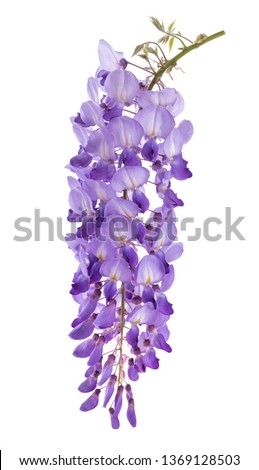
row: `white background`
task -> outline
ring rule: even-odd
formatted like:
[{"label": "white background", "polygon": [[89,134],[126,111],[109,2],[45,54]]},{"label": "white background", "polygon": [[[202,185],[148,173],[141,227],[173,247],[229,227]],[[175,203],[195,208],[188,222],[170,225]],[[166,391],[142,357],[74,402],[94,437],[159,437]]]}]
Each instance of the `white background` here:
[{"label": "white background", "polygon": [[[258,176],[258,119],[257,24],[254,1],[185,0],[172,2],[168,0],[130,1],[12,1],[1,3],[1,185],[1,302],[1,406],[0,440],[5,470],[19,468],[17,456],[116,456],[119,452],[127,457],[134,456],[159,458],[162,454],[241,454],[242,469],[257,469],[258,417]],[[55,219],[66,216],[68,191],[64,166],[79,148],[70,126],[69,117],[77,112],[81,103],[86,100],[86,79],[94,74],[98,64],[97,45],[99,39],[104,38],[129,58],[137,43],[159,37],[148,19],[151,14],[168,23],[175,19],[182,33],[194,39],[200,33],[210,34],[225,28],[227,35],[186,56],[179,65],[185,72],[175,71],[175,86],[185,96],[186,107],[184,116],[194,122],[195,134],[185,153],[194,174],[193,178],[177,186],[178,195],[186,201],[180,216],[194,216],[198,226],[208,216],[224,217],[225,206],[232,207],[233,218],[242,215],[246,217],[240,228],[247,241],[232,240],[185,242],[185,254],[176,264],[176,280],[170,295],[176,311],[171,323],[173,354],[161,353],[161,368],[143,375],[134,388],[138,425],[134,430],[123,419],[120,431],[110,429],[108,413],[100,408],[87,414],[78,411],[82,398],[76,387],[83,380],[84,362],[72,357],[73,343],[67,336],[77,309],[68,293],[72,275],[77,267],[72,255],[62,241],[47,242],[47,229],[43,227],[41,241],[14,242],[14,219],[21,216],[33,217],[34,208],[40,208],[41,214]]]}]

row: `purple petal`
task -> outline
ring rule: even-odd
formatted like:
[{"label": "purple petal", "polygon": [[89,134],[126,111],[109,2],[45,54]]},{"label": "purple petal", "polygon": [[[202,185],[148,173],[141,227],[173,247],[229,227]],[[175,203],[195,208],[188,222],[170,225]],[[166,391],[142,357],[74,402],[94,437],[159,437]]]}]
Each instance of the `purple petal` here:
[{"label": "purple petal", "polygon": [[[131,347],[136,350],[138,343],[139,328],[135,325],[133,324],[130,329],[130,330],[127,331],[126,336],[126,340]],[[128,322],[128,319],[127,320]]]},{"label": "purple petal", "polygon": [[94,211],[90,197],[80,188],[76,188],[71,190],[69,196],[69,203],[71,208],[76,214],[80,214],[84,212],[88,214],[92,214],[95,212]]},{"label": "purple petal", "polygon": [[134,190],[132,194],[132,199],[134,203],[138,205],[139,208],[142,213],[146,212],[149,207],[149,200],[141,190]]},{"label": "purple petal", "polygon": [[116,255],[116,251],[115,249],[109,240],[106,241],[94,240],[89,244],[89,250],[92,253],[101,261],[107,260],[115,257]]},{"label": "purple petal", "polygon": [[81,270],[85,277],[89,278],[88,274],[89,260],[87,255],[85,251],[85,247],[82,245],[80,245],[79,248],[78,259],[79,257],[80,266]]},{"label": "purple petal", "polygon": [[[110,164],[107,162],[103,160],[101,160],[99,161],[93,165],[93,169],[91,171],[90,175],[91,179],[96,180],[105,180],[115,172],[115,170],[114,165]],[[113,169],[112,172],[112,174],[110,174],[111,169]]]},{"label": "purple petal", "polygon": [[182,155],[175,155],[171,164],[171,176],[178,180],[184,180],[188,178],[192,177],[192,175],[191,171],[187,168],[188,162],[182,158]]},{"label": "purple petal", "polygon": [[100,64],[103,69],[109,72],[121,68],[120,62],[123,58],[123,54],[124,53],[115,51],[109,43],[102,39],[99,42],[98,48],[98,52]]},{"label": "purple petal", "polygon": [[87,378],[84,382],[81,383],[78,389],[79,391],[83,393],[87,393],[93,391],[96,387],[97,383],[97,379],[95,376],[91,375],[91,376]]},{"label": "purple petal", "polygon": [[100,106],[95,103],[91,101],[87,101],[82,104],[80,110],[80,116],[83,122],[85,123],[87,127],[97,125],[100,127],[104,127],[103,115],[103,111],[100,107]]},{"label": "purple petal", "polygon": [[117,100],[122,103],[129,105],[133,103],[135,97],[139,91],[139,84],[137,79],[134,74],[128,71],[124,70],[115,70],[109,74],[105,82],[105,90],[109,97],[109,98]]},{"label": "purple petal", "polygon": [[166,342],[164,336],[162,334],[158,334],[156,335],[155,335],[153,343],[154,347],[161,349],[167,352],[171,352],[172,350],[171,346],[167,343]]},{"label": "purple petal", "polygon": [[156,298],[157,308],[157,310],[165,315],[169,315],[173,314],[174,310],[173,312],[172,304],[168,302],[167,298],[166,298],[165,294],[161,293],[159,293]]},{"label": "purple petal", "polygon": [[[111,120],[107,128],[114,137],[114,141],[115,147],[123,147],[121,148],[130,147],[134,147],[138,146],[143,136],[144,132],[143,128],[138,122],[127,116],[120,116],[122,117],[117,117]],[[124,73],[130,73],[129,71]]]},{"label": "purple petal", "polygon": [[125,166],[140,166],[141,164],[140,160],[138,159],[137,155],[133,150],[129,148],[125,148],[121,153],[119,160],[119,168],[123,162]]},{"label": "purple petal", "polygon": [[103,367],[102,373],[100,378],[98,382],[98,386],[100,386],[104,384],[109,378],[111,375],[113,368],[113,367],[115,360],[115,356],[114,354],[110,354],[108,357],[108,358]]},{"label": "purple petal", "polygon": [[144,355],[144,359],[143,359],[146,366],[152,369],[158,369],[159,367],[159,359],[156,357],[155,352],[155,351],[151,349]]},{"label": "purple petal", "polygon": [[182,255],[183,251],[183,244],[180,242],[173,242],[175,243],[162,247],[162,249],[165,254],[165,258],[168,263],[174,261],[180,257]]},{"label": "purple petal", "polygon": [[85,299],[84,299],[80,306],[79,311],[79,316],[84,317],[84,319],[87,319],[94,311],[96,307],[98,301],[98,297],[90,296],[90,295]]},{"label": "purple petal", "polygon": [[104,182],[92,180],[89,179],[83,182],[83,188],[86,194],[90,197],[92,201],[96,201],[98,199],[105,202],[114,197],[116,197],[116,194],[113,188],[109,185],[108,185]]},{"label": "purple petal", "polygon": [[[86,152],[84,152],[80,154],[75,156],[70,159],[70,165],[74,167],[75,168],[85,168],[89,166],[92,160],[92,157]],[[78,184],[77,185],[78,187]]]},{"label": "purple petal", "polygon": [[141,152],[142,157],[146,160],[151,161],[155,161],[158,153],[158,145],[155,139],[149,139],[144,145]]},{"label": "purple petal", "polygon": [[134,226],[134,234],[136,239],[142,244],[143,244],[146,233],[146,230],[144,224],[140,222],[137,222]]},{"label": "purple petal", "polygon": [[119,385],[117,391],[116,396],[115,394],[114,411],[114,416],[118,416],[121,410],[122,406],[122,397],[124,389],[125,388],[121,385]]},{"label": "purple petal", "polygon": [[70,338],[77,340],[84,339],[90,336],[92,333],[94,329],[93,320],[94,322],[95,316],[92,316],[92,317],[82,322],[73,329],[69,334]]},{"label": "purple petal", "polygon": [[174,128],[169,134],[165,140],[163,147],[164,149],[165,154],[169,159],[170,161],[176,155],[180,154],[181,153],[184,142],[184,141],[183,135],[179,128]]},{"label": "purple petal", "polygon": [[152,302],[155,303],[154,296],[154,291],[151,286],[145,286],[143,290],[142,297],[142,299],[144,303],[148,302]]},{"label": "purple petal", "polygon": [[172,105],[170,106],[175,106],[178,100],[179,102],[180,100],[179,96],[180,97],[182,98],[180,94],[173,88],[165,88],[165,89],[157,91],[143,91],[140,96],[138,100],[139,105],[144,108],[145,107],[151,104],[156,105],[165,106]]},{"label": "purple petal", "polygon": [[71,120],[72,122],[73,130],[78,140],[83,147],[85,147],[87,144],[89,136],[89,129],[85,128],[87,127],[82,127],[81,125],[76,122],[75,118],[72,118]]},{"label": "purple petal", "polygon": [[193,126],[191,122],[187,120],[182,120],[184,121],[181,121],[178,127],[181,133],[183,138],[184,144],[188,142],[191,138],[193,134]]},{"label": "purple petal", "polygon": [[94,323],[95,327],[102,329],[111,327],[113,324],[115,320],[116,316],[116,305],[115,303],[110,305],[103,308],[97,316]]},{"label": "purple petal", "polygon": [[111,408],[109,410],[111,421],[111,425],[113,429],[119,429],[120,425],[120,422],[118,416],[114,416],[114,410],[115,409]]},{"label": "purple petal", "polygon": [[85,373],[85,377],[87,378],[94,374],[95,370],[96,370],[95,367],[96,366],[92,366],[88,368]]},{"label": "purple petal", "polygon": [[116,375],[112,375],[110,378],[110,379],[107,386],[106,385],[104,401],[103,407],[106,407],[114,392],[115,385],[117,378],[117,376]]},{"label": "purple petal", "polygon": [[89,411],[97,407],[99,400],[99,398],[100,390],[98,389],[81,405],[80,410],[85,412],[88,411]]},{"label": "purple petal", "polygon": [[165,270],[162,262],[157,256],[153,255],[145,255],[141,260],[135,271],[135,280],[136,284],[145,284],[156,283],[162,280],[165,274]]},{"label": "purple petal", "polygon": [[103,262],[100,271],[101,274],[113,280],[117,281],[119,280],[123,282],[127,282],[131,280],[132,274],[129,267],[127,263],[124,259],[116,258]]},{"label": "purple petal", "polygon": [[94,348],[95,348],[96,342],[97,341],[92,338],[90,338],[77,346],[74,351],[73,354],[75,357],[84,358],[89,357]]},{"label": "purple petal", "polygon": [[143,358],[141,354],[140,354],[136,356],[135,363],[136,369],[137,367],[138,372],[143,373],[146,371],[146,366],[144,362]]},{"label": "purple petal", "polygon": [[127,384],[125,388],[126,393],[126,397],[129,402],[130,398],[134,398],[133,397],[132,389],[130,384]]},{"label": "purple petal", "polygon": [[113,177],[111,181],[111,185],[114,190],[121,192],[125,189],[133,190],[145,184],[149,178],[150,174],[149,170],[140,166],[136,170],[136,166],[126,166],[128,167],[123,167],[117,170]]},{"label": "purple petal", "polygon": [[160,287],[160,291],[163,292],[167,291],[172,285],[174,281],[175,274],[173,265],[170,265],[169,269],[169,273],[165,275],[163,279]]},{"label": "purple petal", "polygon": [[131,218],[135,218],[139,211],[138,207],[134,202],[117,197],[107,202],[105,207],[104,214],[106,217],[110,215],[114,216],[117,215],[122,215]]},{"label": "purple petal", "polygon": [[151,302],[147,302],[144,306],[135,308],[135,309],[130,312],[127,317],[127,322],[139,324],[155,324],[155,322],[158,316],[157,317],[157,312],[154,307],[154,304]]},{"label": "purple petal", "polygon": [[107,108],[105,112],[104,111],[103,119],[106,121],[110,121],[116,117],[118,117],[122,115],[123,110],[123,106],[120,104],[116,104],[111,107],[112,108]]},{"label": "purple petal", "polygon": [[123,257],[131,268],[135,268],[138,263],[138,256],[135,250],[128,245],[124,245],[122,249],[122,253]]},{"label": "purple petal", "polygon": [[87,93],[91,101],[96,102],[100,101],[99,100],[99,88],[97,79],[96,79],[93,77],[89,77],[87,83]]},{"label": "purple petal", "polygon": [[107,303],[113,298],[117,291],[117,286],[116,282],[112,281],[110,281],[106,284],[105,285],[103,291],[104,295],[106,298]]},{"label": "purple petal", "polygon": [[128,376],[131,381],[137,381],[139,378],[139,373],[137,368],[135,364],[131,365],[129,365],[128,370]]},{"label": "purple petal", "polygon": [[172,104],[167,105],[166,107],[168,110],[172,115],[174,117],[178,116],[183,110],[184,108],[184,100],[182,96],[177,91],[177,96],[175,102]]},{"label": "purple petal", "polygon": [[90,281],[91,283],[95,283],[99,281],[101,278],[100,268],[103,262],[99,261],[93,264],[90,271]]},{"label": "purple petal", "polygon": [[77,295],[88,290],[89,286],[89,277],[82,274],[82,273],[79,267],[79,270],[75,275],[73,279],[72,287],[70,291],[71,294],[73,295]]},{"label": "purple petal", "polygon": [[174,119],[170,112],[160,106],[150,105],[143,109],[138,112],[134,119],[138,121],[142,126],[144,130],[146,136],[153,137],[161,137],[166,138],[170,131],[173,129],[175,124]]},{"label": "purple petal", "polygon": [[174,208],[178,206],[183,206],[184,204],[182,200],[178,198],[176,193],[172,192],[174,191],[168,188],[165,192],[164,197],[164,203],[167,207]]},{"label": "purple petal", "polygon": [[100,336],[96,344],[95,348],[92,352],[87,363],[90,366],[94,365],[101,359],[103,351],[103,347],[105,342],[105,338],[102,336]]},{"label": "purple petal", "polygon": [[[165,274],[168,274],[169,272],[169,265],[166,260],[164,251],[161,250],[163,249],[158,249],[155,254],[155,256],[157,256],[159,258],[163,265],[165,270]],[[161,242],[160,245],[161,247]]]},{"label": "purple petal", "polygon": [[102,129],[98,129],[90,134],[90,136],[86,147],[86,151],[91,155],[100,157],[107,161],[115,159],[114,144],[114,139],[110,132],[109,132],[107,128]]},{"label": "purple petal", "polygon": [[136,422],[136,417],[134,403],[134,399],[132,398],[130,398],[128,404],[127,414],[127,418],[132,427],[136,427],[137,421]]},{"label": "purple petal", "polygon": [[164,323],[157,328],[157,332],[158,334],[162,334],[165,340],[167,341],[169,338],[170,334],[169,329],[167,323]]}]

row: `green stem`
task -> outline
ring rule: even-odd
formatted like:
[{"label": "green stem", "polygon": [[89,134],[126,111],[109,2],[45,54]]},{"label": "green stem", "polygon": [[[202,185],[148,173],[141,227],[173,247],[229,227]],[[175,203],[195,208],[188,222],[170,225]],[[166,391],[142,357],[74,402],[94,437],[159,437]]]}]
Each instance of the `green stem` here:
[{"label": "green stem", "polygon": [[223,30],[205,38],[200,42],[194,43],[189,46],[188,46],[175,56],[171,59],[166,62],[160,68],[156,73],[153,78],[148,88],[150,90],[152,90],[155,85],[161,78],[166,71],[167,70],[172,67],[175,66],[179,59],[180,59],[191,51],[198,48],[204,44],[224,35],[225,33]]}]

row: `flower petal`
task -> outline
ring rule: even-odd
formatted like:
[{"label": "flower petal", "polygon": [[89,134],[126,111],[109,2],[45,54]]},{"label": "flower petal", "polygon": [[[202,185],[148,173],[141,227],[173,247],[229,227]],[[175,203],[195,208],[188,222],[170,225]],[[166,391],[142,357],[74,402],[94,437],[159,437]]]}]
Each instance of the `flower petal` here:
[{"label": "flower petal", "polygon": [[89,77],[88,81],[87,82],[87,92],[90,99],[92,101],[96,103],[100,102],[99,101],[99,88],[97,79],[96,79],[93,77]]},{"label": "flower petal", "polygon": [[165,254],[165,258],[168,263],[173,261],[177,259],[182,255],[183,251],[183,244],[180,242],[173,242],[175,243],[162,247],[162,249]]},{"label": "flower petal", "polygon": [[136,417],[135,409],[134,404],[134,399],[132,398],[130,398],[128,402],[127,417],[128,420],[132,427],[136,427],[137,422]]},{"label": "flower petal", "polygon": [[98,389],[81,405],[80,410],[85,412],[94,409],[98,405],[99,399],[100,390]]},{"label": "flower petal", "polygon": [[169,133],[175,126],[175,122],[173,117],[168,110],[160,106],[156,106],[152,104],[144,108],[137,113],[134,119],[139,122],[142,126],[144,130],[146,136],[153,137],[161,137],[166,138]]},{"label": "flower petal", "polygon": [[182,158],[182,154],[174,156],[173,160],[171,164],[171,176],[178,180],[184,180],[188,178],[192,177],[192,175],[191,171],[187,168],[188,162]]},{"label": "flower petal", "polygon": [[182,110],[183,108],[183,99],[180,94],[176,89],[172,88],[165,88],[158,91],[143,91],[140,95],[138,99],[138,103],[142,108],[146,107],[151,104],[155,105],[166,106],[171,106],[172,110],[175,109],[175,114],[172,115],[175,116],[180,112],[176,112],[179,108],[180,101],[182,104]]},{"label": "flower petal", "polygon": [[107,328],[112,326],[115,320],[116,315],[116,305],[115,303],[110,305],[103,308],[97,316],[94,323],[95,327],[103,329],[103,328]]},{"label": "flower petal", "polygon": [[141,190],[134,190],[132,194],[132,198],[133,202],[137,204],[139,208],[142,213],[146,212],[149,207],[149,200]]},{"label": "flower petal", "polygon": [[161,281],[165,274],[165,269],[163,264],[161,260],[155,255],[145,255],[141,260],[138,265],[136,269],[135,276],[135,280],[136,284],[145,284],[156,283]]},{"label": "flower petal", "polygon": [[182,121],[181,121],[178,127],[182,135],[184,143],[185,144],[190,140],[193,134],[193,127],[192,123],[188,120],[184,120]]},{"label": "flower petal", "polygon": [[97,379],[95,376],[91,375],[85,381],[81,383],[78,389],[79,391],[83,393],[87,393],[93,391],[96,387],[97,383]]},{"label": "flower petal", "polygon": [[164,276],[162,281],[161,284],[160,288],[160,292],[164,292],[168,290],[172,285],[174,281],[175,274],[173,265],[170,265],[169,269],[169,273]]},{"label": "flower petal", "polygon": [[98,104],[97,104],[92,101],[87,101],[82,104],[80,110],[80,116],[83,122],[85,123],[87,127],[97,125],[102,128],[104,125],[103,115],[103,111]]},{"label": "flower petal", "polygon": [[93,338],[90,338],[77,346],[73,352],[73,354],[75,357],[84,358],[89,357],[94,348],[95,348],[96,342]]},{"label": "flower petal", "polygon": [[125,105],[129,105],[133,103],[135,97],[139,92],[139,84],[137,79],[133,73],[126,70],[116,70],[111,72],[106,79],[105,84],[105,90],[109,97],[109,98],[117,100]]},{"label": "flower petal", "polygon": [[174,128],[169,134],[165,140],[164,145],[164,150],[165,154],[169,159],[170,161],[176,155],[180,154],[180,151],[181,153],[184,142],[184,140],[183,135],[179,128]]},{"label": "flower petal", "polygon": [[127,282],[131,280],[132,274],[127,262],[123,259],[119,258],[115,258],[104,262],[103,263],[100,270],[101,274],[111,279],[112,280],[118,281],[119,280],[123,282]]},{"label": "flower petal", "polygon": [[70,191],[69,198],[69,203],[72,210],[77,214],[82,214],[82,212],[84,212],[88,214],[93,214],[94,212],[92,202],[89,196],[80,188],[75,188]]},{"label": "flower petal", "polygon": [[110,44],[106,41],[102,39],[99,42],[98,51],[99,59],[101,67],[105,70],[110,72],[117,69],[121,68],[120,61],[123,57],[123,53],[115,51]]},{"label": "flower petal", "polygon": [[111,133],[114,137],[115,147],[120,147],[124,148],[129,147],[136,147],[140,143],[142,136],[143,138],[144,131],[142,127],[138,122],[127,116],[123,116],[119,117],[116,117],[111,120],[107,128]]},{"label": "flower petal", "polygon": [[122,215],[131,218],[135,218],[139,211],[138,207],[134,202],[117,197],[108,201],[105,207],[104,214],[106,217],[111,215],[113,216],[118,215]]},{"label": "flower petal", "polygon": [[149,178],[150,174],[149,170],[140,166],[137,169],[133,166],[126,166],[128,167],[123,167],[117,170],[112,179],[111,184],[112,188],[116,191],[121,192],[125,189],[133,190],[145,184]]},{"label": "flower petal", "polygon": [[160,333],[156,335],[155,336],[153,343],[154,347],[161,349],[167,352],[172,352],[172,350],[171,346],[167,343],[166,342],[164,336]]},{"label": "flower petal", "polygon": [[115,160],[114,143],[114,139],[110,132],[105,128],[102,129],[97,129],[91,133],[86,146],[86,151],[93,156],[97,156],[102,158],[105,160]]}]

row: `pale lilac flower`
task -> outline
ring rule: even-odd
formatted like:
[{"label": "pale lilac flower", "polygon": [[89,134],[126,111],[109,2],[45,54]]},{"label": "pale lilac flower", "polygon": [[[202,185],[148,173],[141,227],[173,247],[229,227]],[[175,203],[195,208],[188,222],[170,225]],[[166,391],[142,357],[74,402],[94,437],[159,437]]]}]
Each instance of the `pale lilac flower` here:
[{"label": "pale lilac flower", "polygon": [[124,53],[115,51],[110,44],[106,41],[102,39],[99,41],[98,50],[99,59],[100,63],[100,67],[106,71],[110,72],[114,70],[120,69],[121,67],[120,63],[123,58],[123,54]]}]

